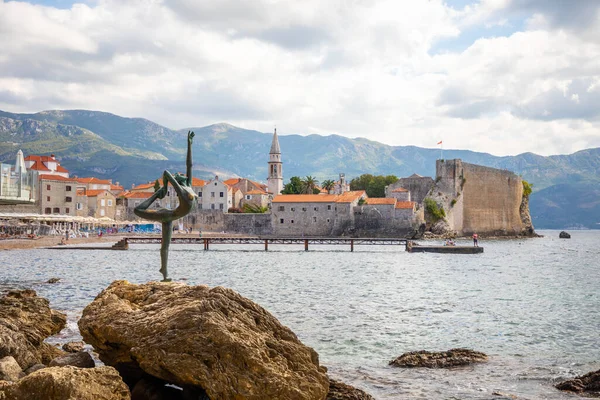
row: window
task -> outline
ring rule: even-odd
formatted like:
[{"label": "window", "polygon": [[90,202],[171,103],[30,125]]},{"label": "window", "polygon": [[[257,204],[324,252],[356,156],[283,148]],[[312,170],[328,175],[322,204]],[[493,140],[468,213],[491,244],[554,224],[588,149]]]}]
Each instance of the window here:
[{"label": "window", "polygon": [[214,198],[215,196],[215,192],[211,192],[211,198]]},{"label": "window", "polygon": [[49,185],[46,185],[47,190],[50,191],[51,189],[51,185],[47,184]]},{"label": "window", "polygon": [[100,205],[103,207],[104,205],[105,207],[105,199],[101,199]]},{"label": "window", "polygon": [[53,213],[56,214],[60,214],[60,209],[57,207],[56,206],[53,210]]},{"label": "window", "polygon": [[72,198],[70,197],[66,197],[65,202],[69,203],[72,202]]},{"label": "window", "polygon": [[315,216],[313,216],[313,223],[316,223],[317,221],[317,217]]},{"label": "window", "polygon": [[66,207],[68,208],[65,208],[65,213],[68,214],[70,213],[70,208]]},{"label": "window", "polygon": [[220,192],[220,197],[223,198],[224,196],[224,192]]},{"label": "window", "polygon": [[328,205],[327,208],[327,210],[331,210],[331,205]]},{"label": "window", "polygon": [[252,196],[251,195],[247,195],[245,196],[246,200],[251,200],[252,198]]},{"label": "window", "polygon": [[198,209],[201,210],[203,209],[202,204],[203,203],[199,203],[198,205]]},{"label": "window", "polygon": [[307,210],[306,206],[305,208],[304,206],[302,209],[303,212],[306,212]]},{"label": "window", "polygon": [[82,208],[82,203],[76,203],[76,209],[78,210],[82,210],[83,206]]},{"label": "window", "polygon": [[293,224],[294,222],[294,220],[290,220],[290,223]]},{"label": "window", "polygon": [[108,199],[107,201],[107,205],[110,206],[112,206],[112,199]]},{"label": "window", "polygon": [[318,211],[318,207],[314,207],[314,211]]},{"label": "window", "polygon": [[215,209],[215,205],[213,202],[211,205],[211,209],[215,210],[213,209]]},{"label": "window", "polygon": [[285,207],[283,206],[279,206],[278,211],[285,211]]},{"label": "window", "polygon": [[198,193],[198,197],[201,198],[202,198],[202,193],[200,190]]},{"label": "window", "polygon": [[222,203],[219,204],[219,209],[222,210],[224,209],[224,204]]},{"label": "window", "polygon": [[104,209],[100,209],[100,216],[105,216],[105,210]]},{"label": "window", "polygon": [[330,221],[329,217],[328,219],[327,217],[326,222],[329,223]]},{"label": "window", "polygon": [[47,196],[47,200],[48,202],[52,200],[51,199],[50,196]]},{"label": "window", "polygon": [[291,211],[295,211],[295,207],[291,207]]},{"label": "window", "polygon": [[72,187],[70,186],[66,186],[66,189],[64,190],[68,191],[72,191]]},{"label": "window", "polygon": [[284,223],[284,219],[280,219],[280,223],[283,224]]},{"label": "window", "polygon": [[44,213],[47,214],[51,214],[51,208],[45,208]]}]

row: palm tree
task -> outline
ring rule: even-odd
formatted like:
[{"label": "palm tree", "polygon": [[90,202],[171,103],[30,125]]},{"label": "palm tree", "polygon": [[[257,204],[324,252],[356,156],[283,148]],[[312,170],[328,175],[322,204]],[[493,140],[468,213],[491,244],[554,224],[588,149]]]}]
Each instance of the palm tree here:
[{"label": "palm tree", "polygon": [[307,176],[302,182],[302,193],[307,194],[313,194],[315,189],[316,189],[319,182],[315,178],[311,176]]},{"label": "palm tree", "polygon": [[336,183],[332,180],[326,180],[322,182],[322,187],[329,193],[334,188],[335,184]]}]

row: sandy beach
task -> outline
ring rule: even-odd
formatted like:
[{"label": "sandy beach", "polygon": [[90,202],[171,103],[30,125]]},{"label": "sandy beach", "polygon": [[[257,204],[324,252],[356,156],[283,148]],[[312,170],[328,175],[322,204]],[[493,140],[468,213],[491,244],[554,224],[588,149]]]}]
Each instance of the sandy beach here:
[{"label": "sandy beach", "polygon": [[[61,240],[61,236],[43,236],[35,239],[27,239],[23,238],[15,239],[6,239],[0,240],[0,250],[7,250],[28,249],[48,247],[58,245]],[[83,244],[98,243],[113,244],[120,240],[123,236],[119,235],[106,235],[101,238],[97,236],[91,236],[88,238],[72,238],[68,240],[67,245]]]}]

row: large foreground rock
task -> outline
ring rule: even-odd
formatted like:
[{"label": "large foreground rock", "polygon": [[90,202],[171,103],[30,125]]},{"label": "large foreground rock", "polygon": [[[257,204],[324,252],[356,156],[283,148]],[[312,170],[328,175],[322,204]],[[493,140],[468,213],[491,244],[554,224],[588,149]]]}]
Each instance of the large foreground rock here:
[{"label": "large foreground rock", "polygon": [[328,395],[326,400],[375,400],[372,396],[361,390],[354,387],[341,382],[330,379],[330,387]]},{"label": "large foreground rock", "polygon": [[600,397],[600,370],[598,370],[570,380],[565,381],[555,386],[558,390],[568,391],[580,394],[591,395],[595,396]]},{"label": "large foreground rock", "polygon": [[0,298],[0,357],[13,356],[23,370],[40,363],[47,364],[54,358],[65,353],[44,341],[46,338],[59,332],[63,329],[66,323],[66,317],[63,313],[50,309],[48,300],[38,297],[34,290],[22,290],[18,291],[11,291],[4,296]]},{"label": "large foreground rock", "polygon": [[107,366],[84,369],[68,366],[66,367],[52,367],[39,370],[12,384],[4,384],[0,386],[0,399],[7,400],[22,400],[26,399],[45,400],[130,400],[130,391],[115,369]]},{"label": "large foreground rock", "polygon": [[115,281],[84,309],[79,328],[85,342],[92,345],[104,363],[116,367],[131,386],[144,372],[162,380],[181,386],[194,386],[203,388],[212,400],[230,399],[325,399],[330,387],[325,368],[319,365],[318,355],[313,349],[302,344],[291,330],[283,325],[263,308],[232,290],[221,287],[191,286],[175,283],[152,283],[136,285],[123,281]]},{"label": "large foreground rock", "polygon": [[405,353],[390,362],[389,364],[398,367],[415,367],[438,368],[447,368],[457,366],[461,366],[479,362],[484,362],[488,360],[487,354],[467,349],[451,349],[447,351],[441,352],[418,351]]}]

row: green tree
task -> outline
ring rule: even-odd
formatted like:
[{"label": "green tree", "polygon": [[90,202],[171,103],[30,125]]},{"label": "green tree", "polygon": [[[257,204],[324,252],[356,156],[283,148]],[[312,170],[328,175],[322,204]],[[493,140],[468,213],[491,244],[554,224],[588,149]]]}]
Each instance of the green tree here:
[{"label": "green tree", "polygon": [[350,182],[350,190],[365,190],[369,197],[385,197],[385,187],[397,181],[399,179],[393,175],[382,176],[384,175],[378,175],[364,174],[359,177],[353,178]]},{"label": "green tree", "polygon": [[302,192],[302,181],[300,177],[295,176],[290,178],[290,182],[289,183],[284,185],[284,188],[281,193],[284,194],[301,194]]},{"label": "green tree", "polygon": [[248,203],[244,204],[242,209],[244,213],[265,213],[268,211],[268,207],[260,207],[262,206],[255,204]]},{"label": "green tree", "polygon": [[318,190],[317,186],[319,182],[315,178],[311,176],[307,176],[302,182],[302,193],[307,194],[316,194],[320,192],[320,190]]},{"label": "green tree", "polygon": [[322,187],[329,192],[334,188],[335,184],[336,183],[332,180],[326,180],[322,182]]}]

